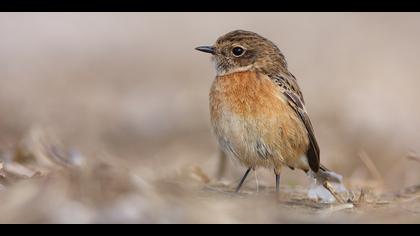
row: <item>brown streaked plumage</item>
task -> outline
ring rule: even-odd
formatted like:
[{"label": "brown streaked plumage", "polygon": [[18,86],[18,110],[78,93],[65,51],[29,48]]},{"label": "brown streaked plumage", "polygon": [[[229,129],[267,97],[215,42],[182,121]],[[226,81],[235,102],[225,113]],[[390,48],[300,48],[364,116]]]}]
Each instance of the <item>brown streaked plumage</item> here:
[{"label": "brown streaked plumage", "polygon": [[275,171],[277,191],[280,172],[283,166],[300,169],[306,172],[311,171],[318,173],[325,171],[324,167],[320,167],[319,149],[311,122],[305,108],[303,96],[296,79],[288,70],[285,57],[274,43],[255,33],[242,30],[236,30],[220,37],[213,46],[199,47],[195,49],[213,54],[213,60],[216,67],[217,75],[210,92],[210,102],[211,122],[220,145],[224,151],[238,160],[249,169],[236,190],[239,190],[250,169],[261,167],[271,168]]}]

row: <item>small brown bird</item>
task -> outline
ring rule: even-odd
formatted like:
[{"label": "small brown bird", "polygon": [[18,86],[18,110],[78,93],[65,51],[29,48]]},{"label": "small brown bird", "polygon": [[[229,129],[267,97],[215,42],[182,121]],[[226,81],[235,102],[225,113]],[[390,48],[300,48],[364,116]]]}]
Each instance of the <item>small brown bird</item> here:
[{"label": "small brown bird", "polygon": [[213,46],[205,46],[197,47],[196,50],[212,54],[212,58],[216,67],[217,75],[210,92],[210,102],[211,122],[215,133],[222,149],[227,154],[234,157],[248,168],[236,189],[238,193],[250,170],[262,167],[273,169],[276,177],[276,191],[279,192],[280,175],[282,167],[296,168],[311,173],[317,180],[324,181],[330,177],[326,168],[320,165],[320,151],[309,116],[305,108],[305,102],[295,77],[290,73],[284,56],[277,46],[269,40],[253,32],[241,30],[236,30],[220,37]]}]

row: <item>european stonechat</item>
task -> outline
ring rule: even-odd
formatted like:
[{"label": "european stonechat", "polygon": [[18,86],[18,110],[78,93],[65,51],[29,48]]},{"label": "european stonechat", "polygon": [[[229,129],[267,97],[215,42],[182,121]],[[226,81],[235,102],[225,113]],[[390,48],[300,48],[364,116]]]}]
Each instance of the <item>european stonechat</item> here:
[{"label": "european stonechat", "polygon": [[210,93],[210,107],[211,121],[214,132],[222,149],[226,154],[235,158],[246,167],[247,171],[236,188],[238,192],[250,171],[258,167],[264,167],[273,169],[276,177],[276,191],[279,192],[280,176],[282,166],[314,173],[314,177],[320,179],[328,170],[320,164],[320,151],[309,116],[306,110],[303,96],[296,79],[289,71],[285,57],[276,45],[269,40],[253,32],[241,30],[236,30],[219,37],[213,46],[199,46],[196,50],[212,54],[212,58],[215,64],[217,75],[212,85]]}]

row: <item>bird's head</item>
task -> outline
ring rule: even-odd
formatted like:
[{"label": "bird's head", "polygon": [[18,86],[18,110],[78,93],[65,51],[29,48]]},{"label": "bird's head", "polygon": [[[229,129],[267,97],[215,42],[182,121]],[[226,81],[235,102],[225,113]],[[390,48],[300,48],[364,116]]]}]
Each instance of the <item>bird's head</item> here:
[{"label": "bird's head", "polygon": [[269,40],[253,32],[241,30],[236,30],[219,37],[213,46],[201,46],[196,48],[196,50],[212,54],[212,58],[215,63],[216,69],[218,75],[223,75],[236,72],[247,71],[258,71],[270,75],[278,73],[282,71],[287,71],[287,64],[284,56],[275,44]]}]

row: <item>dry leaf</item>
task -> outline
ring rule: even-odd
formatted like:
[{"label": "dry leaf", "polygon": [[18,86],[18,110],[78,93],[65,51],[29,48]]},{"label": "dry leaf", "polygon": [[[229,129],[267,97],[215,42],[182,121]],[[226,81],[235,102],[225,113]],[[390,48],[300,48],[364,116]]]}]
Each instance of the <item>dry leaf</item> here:
[{"label": "dry leaf", "polygon": [[8,173],[21,177],[26,178],[30,178],[34,176],[37,172],[30,169],[24,166],[17,163],[8,163],[4,166],[4,170]]},{"label": "dry leaf", "polygon": [[1,180],[5,179],[6,175],[4,174],[3,167],[4,166],[3,163],[0,162],[0,180]]},{"label": "dry leaf", "polygon": [[33,127],[17,146],[14,155],[14,161],[22,164],[31,163],[41,167],[57,169],[55,168],[63,167],[80,166],[83,161],[82,159],[82,155],[76,151],[72,151],[67,149],[54,134],[52,131],[46,130],[39,127]]}]

